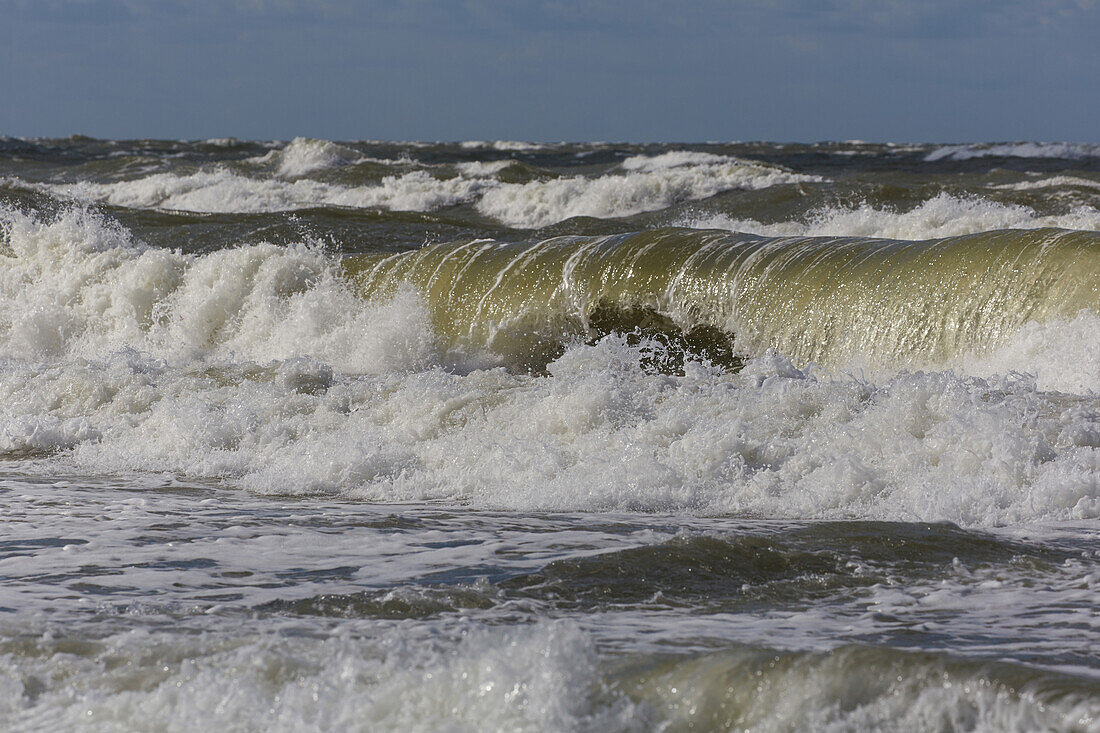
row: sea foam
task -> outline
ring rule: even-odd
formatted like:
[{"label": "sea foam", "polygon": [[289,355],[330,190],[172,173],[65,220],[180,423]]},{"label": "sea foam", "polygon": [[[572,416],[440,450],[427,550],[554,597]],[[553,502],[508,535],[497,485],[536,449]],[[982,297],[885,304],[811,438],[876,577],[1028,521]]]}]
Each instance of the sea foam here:
[{"label": "sea foam", "polygon": [[272,360],[311,355],[348,372],[381,372],[422,366],[433,359],[432,335],[417,297],[409,291],[386,303],[368,303],[356,297],[340,279],[335,262],[318,247],[303,245],[288,248],[265,244],[222,250],[201,257],[143,246],[122,227],[84,209],[69,209],[51,220],[41,220],[14,210],[4,211],[0,222],[10,254],[0,277],[0,332],[4,335],[0,356],[13,360],[104,359],[121,350],[133,350],[171,362]]},{"label": "sea foam", "polygon": [[788,183],[821,181],[820,177],[796,173],[782,168],[708,154],[676,151],[652,157],[638,156],[624,160],[621,172],[594,177],[575,176],[518,184],[504,183],[492,177],[508,166],[510,161],[460,163],[460,176],[440,179],[423,169],[386,177],[376,184],[349,186],[303,178],[306,173],[357,160],[354,152],[324,141],[297,139],[282,150],[274,150],[253,162],[277,162],[282,179],[254,178],[221,167],[189,174],[159,173],[132,180],[105,183],[23,184],[69,199],[104,202],[116,206],[216,213],[281,211],[324,206],[426,211],[463,203],[474,203],[480,212],[512,227],[537,228],[576,216],[621,217],[661,209],[680,202],[701,199],[732,189],[755,190]]},{"label": "sea foam", "polygon": [[1094,399],[1045,395],[1027,378],[981,380],[946,373],[904,374],[880,381],[807,375],[778,357],[752,362],[737,376],[691,366],[686,377],[646,374],[637,350],[614,338],[595,346],[577,346],[549,367],[552,375],[539,379],[492,369],[458,373],[439,368],[352,378],[311,361],[284,362],[265,369],[244,366],[195,371],[132,356],[91,363],[7,364],[1,379],[5,448],[18,454],[67,450],[53,461],[86,475],[150,472],[220,480],[266,495],[335,495],[378,502],[433,500],[484,508],[563,511],[628,510],[798,518],[838,518],[952,522],[984,526],[1099,517],[1100,501],[1095,475],[1100,432],[1100,408]]},{"label": "sea foam", "polygon": [[995,157],[1043,158],[1078,160],[1100,156],[1100,146],[1089,144],[1030,142],[1014,142],[997,144],[981,143],[943,146],[935,149],[925,155],[924,160],[930,162],[941,160],[955,160],[959,161],[977,158]]},{"label": "sea foam", "polygon": [[[762,731],[958,730],[1096,730],[1086,695],[1065,689],[1067,681],[1054,674],[1026,676],[1012,666],[954,660],[944,655],[855,647],[826,652],[797,652],[736,646],[712,652],[655,656],[633,655],[617,664],[597,652],[595,638],[574,621],[544,621],[495,629],[470,623],[361,630],[343,627],[324,635],[247,632],[230,639],[217,634],[181,635],[165,641],[144,630],[76,643],[51,636],[5,649],[0,688],[10,692],[0,704],[0,720],[20,729],[120,730],[144,727],[151,718],[171,732],[218,725],[230,729],[428,731],[609,731],[625,733],[662,729],[725,729],[731,720]],[[33,703],[22,696],[23,679],[36,680]],[[20,653],[32,643],[38,654]]]},{"label": "sea foam", "polygon": [[[390,299],[375,302],[358,299],[338,275],[336,262],[316,248],[255,245],[195,256],[144,247],[124,229],[84,210],[71,210],[46,221],[8,210],[4,215],[5,266],[0,284],[0,324],[5,368],[0,371],[0,447],[9,457],[57,455],[43,465],[56,472],[58,462],[87,475],[150,472],[219,480],[263,494],[330,494],[373,501],[442,500],[486,508],[568,511],[632,510],[806,518],[862,518],[989,525],[1100,517],[1100,492],[1094,479],[1100,439],[1100,405],[1088,391],[1100,389],[1097,354],[1086,345],[1099,328],[1091,313],[1070,322],[1025,329],[998,355],[972,369],[977,374],[1036,368],[1039,376],[966,376],[965,370],[861,375],[796,368],[779,354],[752,360],[737,374],[689,361],[682,376],[646,370],[648,345],[617,336],[569,346],[540,378],[462,362],[438,348],[426,310],[415,292],[402,288]],[[1085,393],[1074,396],[1042,391],[1067,386]],[[1076,353],[1066,341],[1087,342]]]},{"label": "sea foam", "polygon": [[628,158],[623,164],[624,174],[609,174],[593,178],[578,176],[519,184],[504,184],[488,189],[477,203],[478,210],[510,226],[535,228],[576,216],[602,217],[622,217],[665,208],[676,203],[705,198],[727,190],[740,189],[756,190],[790,183],[820,181],[819,177],[795,173],[781,168],[700,153],[672,152],[657,156]]},{"label": "sea foam", "polygon": [[187,175],[163,173],[124,182],[55,184],[37,186],[58,196],[83,201],[99,201],[116,206],[217,213],[273,212],[323,206],[425,211],[470,201],[488,184],[483,180],[459,177],[445,180],[435,178],[420,169],[400,176],[386,176],[376,185],[348,186],[302,178],[291,181],[247,177],[225,169],[216,169]]},{"label": "sea foam", "polygon": [[357,151],[329,141],[300,137],[296,137],[281,150],[273,150],[262,156],[250,160],[256,163],[276,163],[279,175],[290,178],[297,177],[319,170],[345,165],[353,164],[363,159]]},{"label": "sea foam", "polygon": [[943,192],[907,211],[900,211],[864,204],[854,208],[828,207],[809,212],[804,220],[767,223],[751,220],[735,219],[726,214],[708,215],[687,215],[676,223],[695,228],[711,228],[773,236],[856,236],[906,240],[922,240],[970,234],[999,229],[1034,229],[1050,227],[1083,230],[1100,230],[1100,210],[1090,206],[1080,206],[1066,214],[1040,215],[1029,207],[1017,204],[1002,204],[975,196],[959,197]]}]

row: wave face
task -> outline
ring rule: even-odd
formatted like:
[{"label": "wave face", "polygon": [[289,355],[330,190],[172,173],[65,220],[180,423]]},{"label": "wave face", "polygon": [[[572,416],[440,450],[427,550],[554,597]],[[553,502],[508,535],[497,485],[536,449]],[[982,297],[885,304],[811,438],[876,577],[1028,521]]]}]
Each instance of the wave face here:
[{"label": "wave face", "polygon": [[556,335],[589,328],[600,310],[649,311],[669,319],[685,332],[705,326],[734,334],[738,352],[755,357],[772,348],[803,366],[812,362],[836,368],[860,359],[871,365],[941,365],[965,355],[987,353],[1029,322],[1044,323],[1100,307],[1100,234],[1054,230],[992,232],[927,242],[906,242],[848,238],[768,238],[671,229],[602,238],[559,238],[527,245],[486,242],[438,245],[385,257],[363,256],[345,261],[345,268],[368,297],[407,281],[423,294],[441,334],[508,352],[537,347]]},{"label": "wave face", "polygon": [[857,142],[671,144],[471,142],[0,139],[0,687],[0,730],[183,730],[606,731],[693,730],[1100,731],[1100,636],[1094,620],[1100,570],[1100,164],[1089,145],[998,143],[953,146]]}]

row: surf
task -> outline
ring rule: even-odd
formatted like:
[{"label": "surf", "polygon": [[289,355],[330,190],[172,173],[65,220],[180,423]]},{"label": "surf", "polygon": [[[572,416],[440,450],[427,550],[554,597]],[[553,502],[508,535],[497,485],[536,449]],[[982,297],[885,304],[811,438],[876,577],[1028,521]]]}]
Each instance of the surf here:
[{"label": "surf", "polygon": [[652,330],[684,336],[725,334],[731,354],[752,358],[776,350],[800,366],[815,364],[835,369],[854,362],[905,368],[939,365],[967,355],[987,354],[1027,324],[1071,318],[1082,310],[1100,313],[1100,233],[1052,229],[995,231],[919,242],[851,237],[764,237],[740,233],[671,228],[604,237],[558,237],[535,242],[476,241],[433,244],[414,251],[349,256],[341,263],[346,276],[366,299],[381,297],[410,282],[422,296],[438,334],[454,346],[485,348],[512,364],[533,366],[549,343],[570,341],[607,331]]}]

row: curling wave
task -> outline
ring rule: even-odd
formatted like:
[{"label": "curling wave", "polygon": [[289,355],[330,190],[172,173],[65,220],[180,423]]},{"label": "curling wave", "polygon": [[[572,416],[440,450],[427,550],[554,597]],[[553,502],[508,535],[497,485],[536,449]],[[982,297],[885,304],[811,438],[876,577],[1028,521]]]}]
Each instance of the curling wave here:
[{"label": "curling wave", "polygon": [[626,318],[627,330],[648,318],[687,332],[709,327],[734,336],[737,353],[755,357],[773,348],[801,365],[815,363],[836,368],[855,361],[873,365],[918,366],[944,364],[963,355],[988,353],[1028,323],[1072,317],[1083,309],[1100,313],[1100,233],[1051,229],[995,231],[923,242],[817,237],[769,238],[724,232],[667,229],[597,238],[562,237],[534,243],[475,242],[437,245],[389,256],[367,255],[346,258],[344,268],[370,298],[410,281],[422,292],[440,335],[459,343],[481,345],[521,361],[550,336],[582,335],[610,312]]}]

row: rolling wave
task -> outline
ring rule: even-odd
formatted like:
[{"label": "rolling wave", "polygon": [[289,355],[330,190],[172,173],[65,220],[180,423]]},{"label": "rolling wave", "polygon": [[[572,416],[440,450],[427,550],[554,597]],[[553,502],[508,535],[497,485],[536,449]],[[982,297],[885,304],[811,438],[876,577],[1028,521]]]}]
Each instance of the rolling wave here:
[{"label": "rolling wave", "polygon": [[[663,230],[613,237],[435,245],[398,255],[334,257],[317,247],[256,244],[192,255],[146,246],[120,225],[93,213],[73,209],[45,219],[10,210],[3,213],[0,279],[0,455],[26,461],[62,459],[79,472],[173,471],[184,476],[227,480],[259,493],[335,493],[371,501],[440,500],[522,509],[729,512],[788,517],[943,519],[969,524],[1096,517],[1100,510],[1090,466],[1100,434],[1091,398],[1045,394],[1042,389],[1098,390],[1097,233],[1050,230],[997,232],[923,243],[851,239],[771,239],[711,231]],[[867,378],[802,369],[767,349],[777,346],[802,361],[898,358],[903,370]],[[989,377],[906,373],[915,363],[988,345],[994,350],[969,375],[1027,371],[1037,376]],[[682,347],[720,350],[728,333],[740,355],[724,369],[687,355],[669,366],[660,354],[680,333]],[[492,368],[512,348],[514,370]],[[615,333],[584,343],[589,329]]]},{"label": "rolling wave", "polygon": [[1034,142],[1014,142],[1010,143],[981,143],[943,146],[935,149],[925,155],[924,160],[930,162],[941,160],[963,161],[978,158],[1002,157],[1031,158],[1043,158],[1073,160],[1100,157],[1100,146],[1089,144]]},{"label": "rolling wave", "polygon": [[329,141],[298,137],[294,139],[282,149],[269,151],[265,155],[250,159],[252,163],[276,163],[278,175],[286,177],[298,177],[316,171],[360,162],[363,158],[357,151]]},{"label": "rolling wave", "polygon": [[[750,219],[738,219],[725,214],[701,215],[686,215],[677,220],[678,225],[696,228],[712,228],[777,237],[786,236],[818,236],[867,237],[916,241],[972,234],[1001,229],[1027,229],[1056,228],[1100,231],[1100,209],[1084,205],[1062,214],[1040,214],[1030,207],[1018,204],[1005,204],[974,196],[959,197],[942,192],[907,211],[899,211],[866,203],[853,207],[826,206],[806,213],[802,220],[765,223]],[[1046,187],[1046,182],[1036,182],[1036,185],[1010,184],[1020,189]]]},{"label": "rolling wave", "polygon": [[276,165],[279,177],[254,177],[223,166],[186,173],[161,172],[124,181],[60,183],[26,183],[8,178],[7,184],[35,188],[66,199],[100,202],[127,208],[176,210],[209,213],[277,212],[322,206],[387,209],[397,211],[428,211],[461,204],[473,204],[478,212],[513,228],[538,228],[578,216],[612,218],[659,210],[680,202],[702,199],[729,190],[757,190],[779,185],[823,180],[818,176],[795,173],[784,168],[713,155],[678,153],[628,158],[619,170],[592,177],[581,175],[554,177],[543,176],[524,182],[511,182],[493,177],[517,164],[511,161],[475,161],[456,164],[457,177],[422,167],[400,175],[386,175],[363,186],[304,178],[305,174],[366,161],[351,150],[325,141],[296,140],[283,149],[270,151],[250,162]]},{"label": "rolling wave", "polygon": [[709,231],[666,229],[611,237],[551,239],[535,243],[476,242],[434,245],[390,256],[364,255],[346,258],[344,268],[366,296],[374,297],[408,281],[423,294],[440,334],[454,341],[484,345],[519,360],[549,337],[584,333],[599,312],[651,312],[687,332],[706,326],[735,336],[737,352],[756,357],[773,348],[801,365],[812,363],[835,367],[854,362],[883,365],[941,365],[964,355],[989,352],[1027,324],[1071,317],[1083,308],[1100,313],[1100,233],[1050,229],[995,231],[924,242],[814,237],[769,238]]}]

